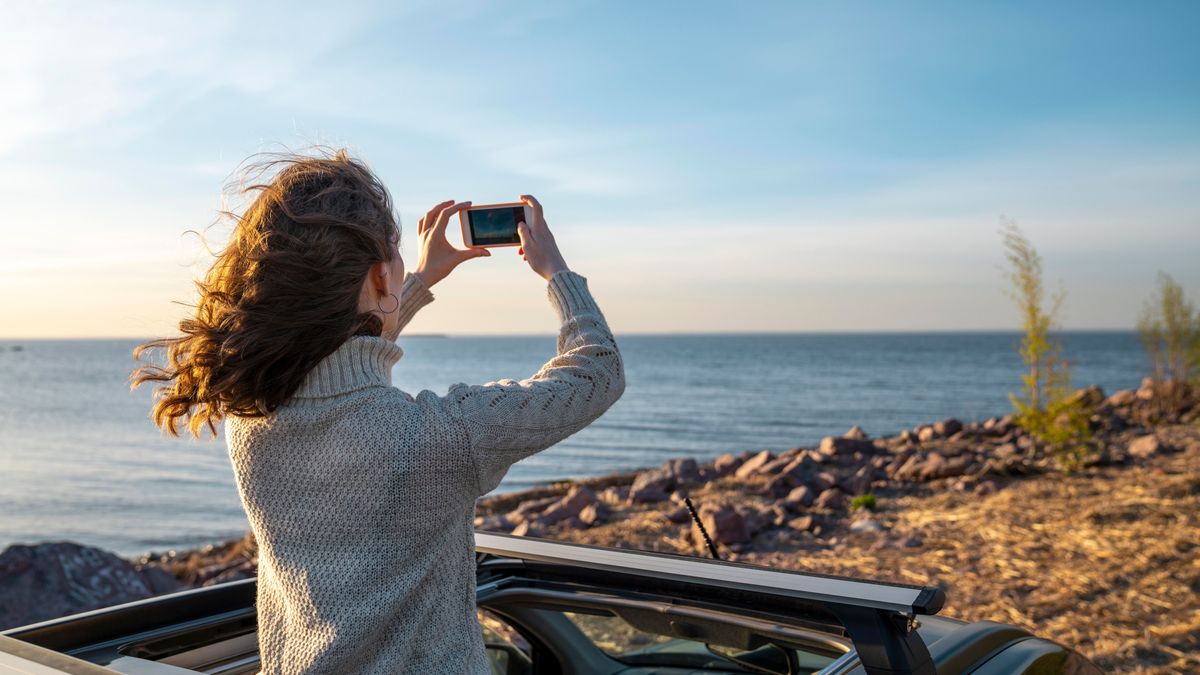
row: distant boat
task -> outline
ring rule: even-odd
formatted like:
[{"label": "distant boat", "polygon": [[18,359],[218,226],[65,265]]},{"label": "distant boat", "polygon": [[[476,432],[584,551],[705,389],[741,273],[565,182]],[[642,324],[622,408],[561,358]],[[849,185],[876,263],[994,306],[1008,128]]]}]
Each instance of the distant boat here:
[{"label": "distant boat", "polygon": [[21,345],[13,345],[11,348],[12,351],[23,351],[23,346]]}]

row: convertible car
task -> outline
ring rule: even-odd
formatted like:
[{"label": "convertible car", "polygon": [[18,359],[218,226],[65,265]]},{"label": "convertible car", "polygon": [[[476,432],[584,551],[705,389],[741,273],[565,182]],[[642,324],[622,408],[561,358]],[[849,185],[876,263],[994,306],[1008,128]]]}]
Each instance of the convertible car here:
[{"label": "convertible car", "polygon": [[[477,605],[493,670],[496,674],[577,674],[664,675],[742,673],[790,675],[800,673],[845,674],[1093,674],[1100,670],[1073,650],[1013,626],[985,621],[970,623],[936,616],[945,599],[940,589],[808,574],[684,556],[586,546],[477,531]],[[147,675],[182,673],[254,673],[258,671],[254,579],[167,595],[12,629],[0,634],[0,673],[121,673]]]}]

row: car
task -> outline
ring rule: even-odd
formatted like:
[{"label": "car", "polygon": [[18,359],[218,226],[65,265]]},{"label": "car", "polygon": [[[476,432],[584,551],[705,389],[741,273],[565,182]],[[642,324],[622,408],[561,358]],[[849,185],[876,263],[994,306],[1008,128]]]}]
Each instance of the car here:
[{"label": "car", "polygon": [[[506,675],[582,674],[663,675],[734,673],[911,674],[1089,674],[1102,672],[1074,650],[1014,626],[988,621],[970,623],[936,615],[946,600],[938,588],[812,574],[695,557],[591,546],[479,531],[475,533],[477,556],[477,605],[493,672]],[[159,675],[199,672],[232,675],[259,671],[254,578],[170,594],[7,630],[0,637],[0,669],[28,673],[116,673]]]}]

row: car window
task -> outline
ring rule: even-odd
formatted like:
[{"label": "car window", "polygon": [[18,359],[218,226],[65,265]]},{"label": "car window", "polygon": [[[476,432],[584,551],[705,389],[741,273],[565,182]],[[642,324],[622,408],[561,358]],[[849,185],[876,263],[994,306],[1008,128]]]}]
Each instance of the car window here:
[{"label": "car window", "polygon": [[485,609],[477,609],[477,619],[482,630],[489,666],[493,675],[506,675],[530,672],[532,663],[532,651],[530,643],[514,628],[500,617]]},{"label": "car window", "polygon": [[734,673],[752,672],[763,673],[816,672],[833,662],[838,655],[766,645],[750,651],[644,631],[615,615],[562,612],[596,647],[609,656],[630,665],[679,666]]}]

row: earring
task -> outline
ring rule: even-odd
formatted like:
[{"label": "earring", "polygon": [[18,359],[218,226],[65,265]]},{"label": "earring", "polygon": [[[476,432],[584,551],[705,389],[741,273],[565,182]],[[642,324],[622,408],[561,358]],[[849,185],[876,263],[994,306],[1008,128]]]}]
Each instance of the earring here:
[{"label": "earring", "polygon": [[381,303],[377,302],[377,306],[379,307],[379,311],[383,312],[385,314],[390,314],[394,312],[398,309],[400,302],[397,296],[393,293],[389,295],[395,300],[395,305],[392,310],[383,310]]}]

